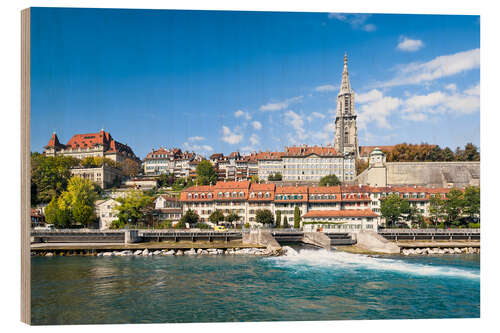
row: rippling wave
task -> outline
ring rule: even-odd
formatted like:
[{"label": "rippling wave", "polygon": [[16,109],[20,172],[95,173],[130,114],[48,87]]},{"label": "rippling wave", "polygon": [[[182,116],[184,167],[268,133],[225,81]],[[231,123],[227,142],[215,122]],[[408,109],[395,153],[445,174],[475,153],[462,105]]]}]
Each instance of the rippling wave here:
[{"label": "rippling wave", "polygon": [[321,267],[335,269],[352,270],[361,269],[389,271],[425,276],[444,276],[455,277],[479,280],[480,276],[479,270],[472,270],[443,266],[435,266],[426,264],[412,263],[402,259],[385,258],[359,254],[346,253],[348,252],[304,249],[298,251],[289,247],[285,247],[287,253],[285,256],[268,258],[278,265],[284,267],[288,266],[301,267]]}]

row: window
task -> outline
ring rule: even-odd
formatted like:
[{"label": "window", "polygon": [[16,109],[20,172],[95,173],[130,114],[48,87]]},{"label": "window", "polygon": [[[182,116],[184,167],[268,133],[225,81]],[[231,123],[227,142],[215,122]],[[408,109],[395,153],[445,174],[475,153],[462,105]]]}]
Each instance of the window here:
[{"label": "window", "polygon": [[233,192],[232,195],[232,197],[237,197],[237,192]]},{"label": "window", "polygon": [[344,144],[349,144],[349,132],[347,127],[346,126],[344,133]]},{"label": "window", "polygon": [[222,191],[221,193],[220,191],[218,194],[218,197],[222,197],[223,195]]},{"label": "window", "polygon": [[244,196],[244,192],[240,192],[239,195],[242,199]]}]

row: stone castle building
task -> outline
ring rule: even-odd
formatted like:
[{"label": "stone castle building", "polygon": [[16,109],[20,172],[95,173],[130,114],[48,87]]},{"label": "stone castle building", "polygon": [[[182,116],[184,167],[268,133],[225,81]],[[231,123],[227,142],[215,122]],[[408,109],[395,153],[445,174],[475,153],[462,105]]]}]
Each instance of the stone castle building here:
[{"label": "stone castle building", "polygon": [[340,91],[337,97],[337,110],[335,122],[335,136],[334,143],[336,151],[342,154],[350,154],[357,157],[359,153],[359,148],[356,119],[357,117],[354,106],[354,92],[351,88],[348,72],[347,61],[347,54],[344,57],[344,65],[341,84]]}]

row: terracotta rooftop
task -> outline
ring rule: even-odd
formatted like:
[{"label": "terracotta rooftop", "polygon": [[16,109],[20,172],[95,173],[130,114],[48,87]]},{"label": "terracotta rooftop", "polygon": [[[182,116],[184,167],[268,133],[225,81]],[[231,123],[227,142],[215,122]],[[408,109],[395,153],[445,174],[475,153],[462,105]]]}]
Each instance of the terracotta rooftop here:
[{"label": "terracotta rooftop", "polygon": [[337,156],[338,154],[333,147],[311,146],[294,146],[290,147],[285,147],[284,156],[291,157],[297,156],[298,157],[305,157],[314,154],[322,157],[331,156]]}]

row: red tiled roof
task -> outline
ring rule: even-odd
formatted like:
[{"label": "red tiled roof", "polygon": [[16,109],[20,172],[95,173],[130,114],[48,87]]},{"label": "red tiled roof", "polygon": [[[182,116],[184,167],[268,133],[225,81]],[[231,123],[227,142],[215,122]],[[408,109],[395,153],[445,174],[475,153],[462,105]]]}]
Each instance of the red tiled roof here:
[{"label": "red tiled roof", "polygon": [[260,152],[255,154],[255,159],[260,160],[281,160],[281,159],[284,154],[283,152]]},{"label": "red tiled roof", "polygon": [[314,194],[333,193],[341,193],[341,189],[340,186],[316,186],[312,187],[309,187],[309,194]]},{"label": "red tiled roof", "polygon": [[303,215],[304,218],[315,217],[375,217],[379,216],[370,209],[360,210],[356,210],[316,210],[310,211]]},{"label": "red tiled roof", "polygon": [[54,133],[51,138],[48,145],[45,147],[58,147],[68,149],[80,149],[93,148],[100,145],[104,146],[104,153],[110,153],[119,152],[128,154],[132,157],[136,157],[132,150],[129,146],[118,142],[111,137],[110,133],[103,130],[99,132],[95,133],[80,134],[76,134],[64,145],[60,144],[56,134]]},{"label": "red tiled roof", "polygon": [[324,157],[325,156],[334,156],[339,155],[333,147],[311,146],[293,146],[291,147],[285,147],[285,151],[284,156],[295,156],[304,157],[313,154]]},{"label": "red tiled roof", "polygon": [[306,186],[277,186],[276,189],[276,193],[279,194],[307,194],[308,192],[308,187]]}]

